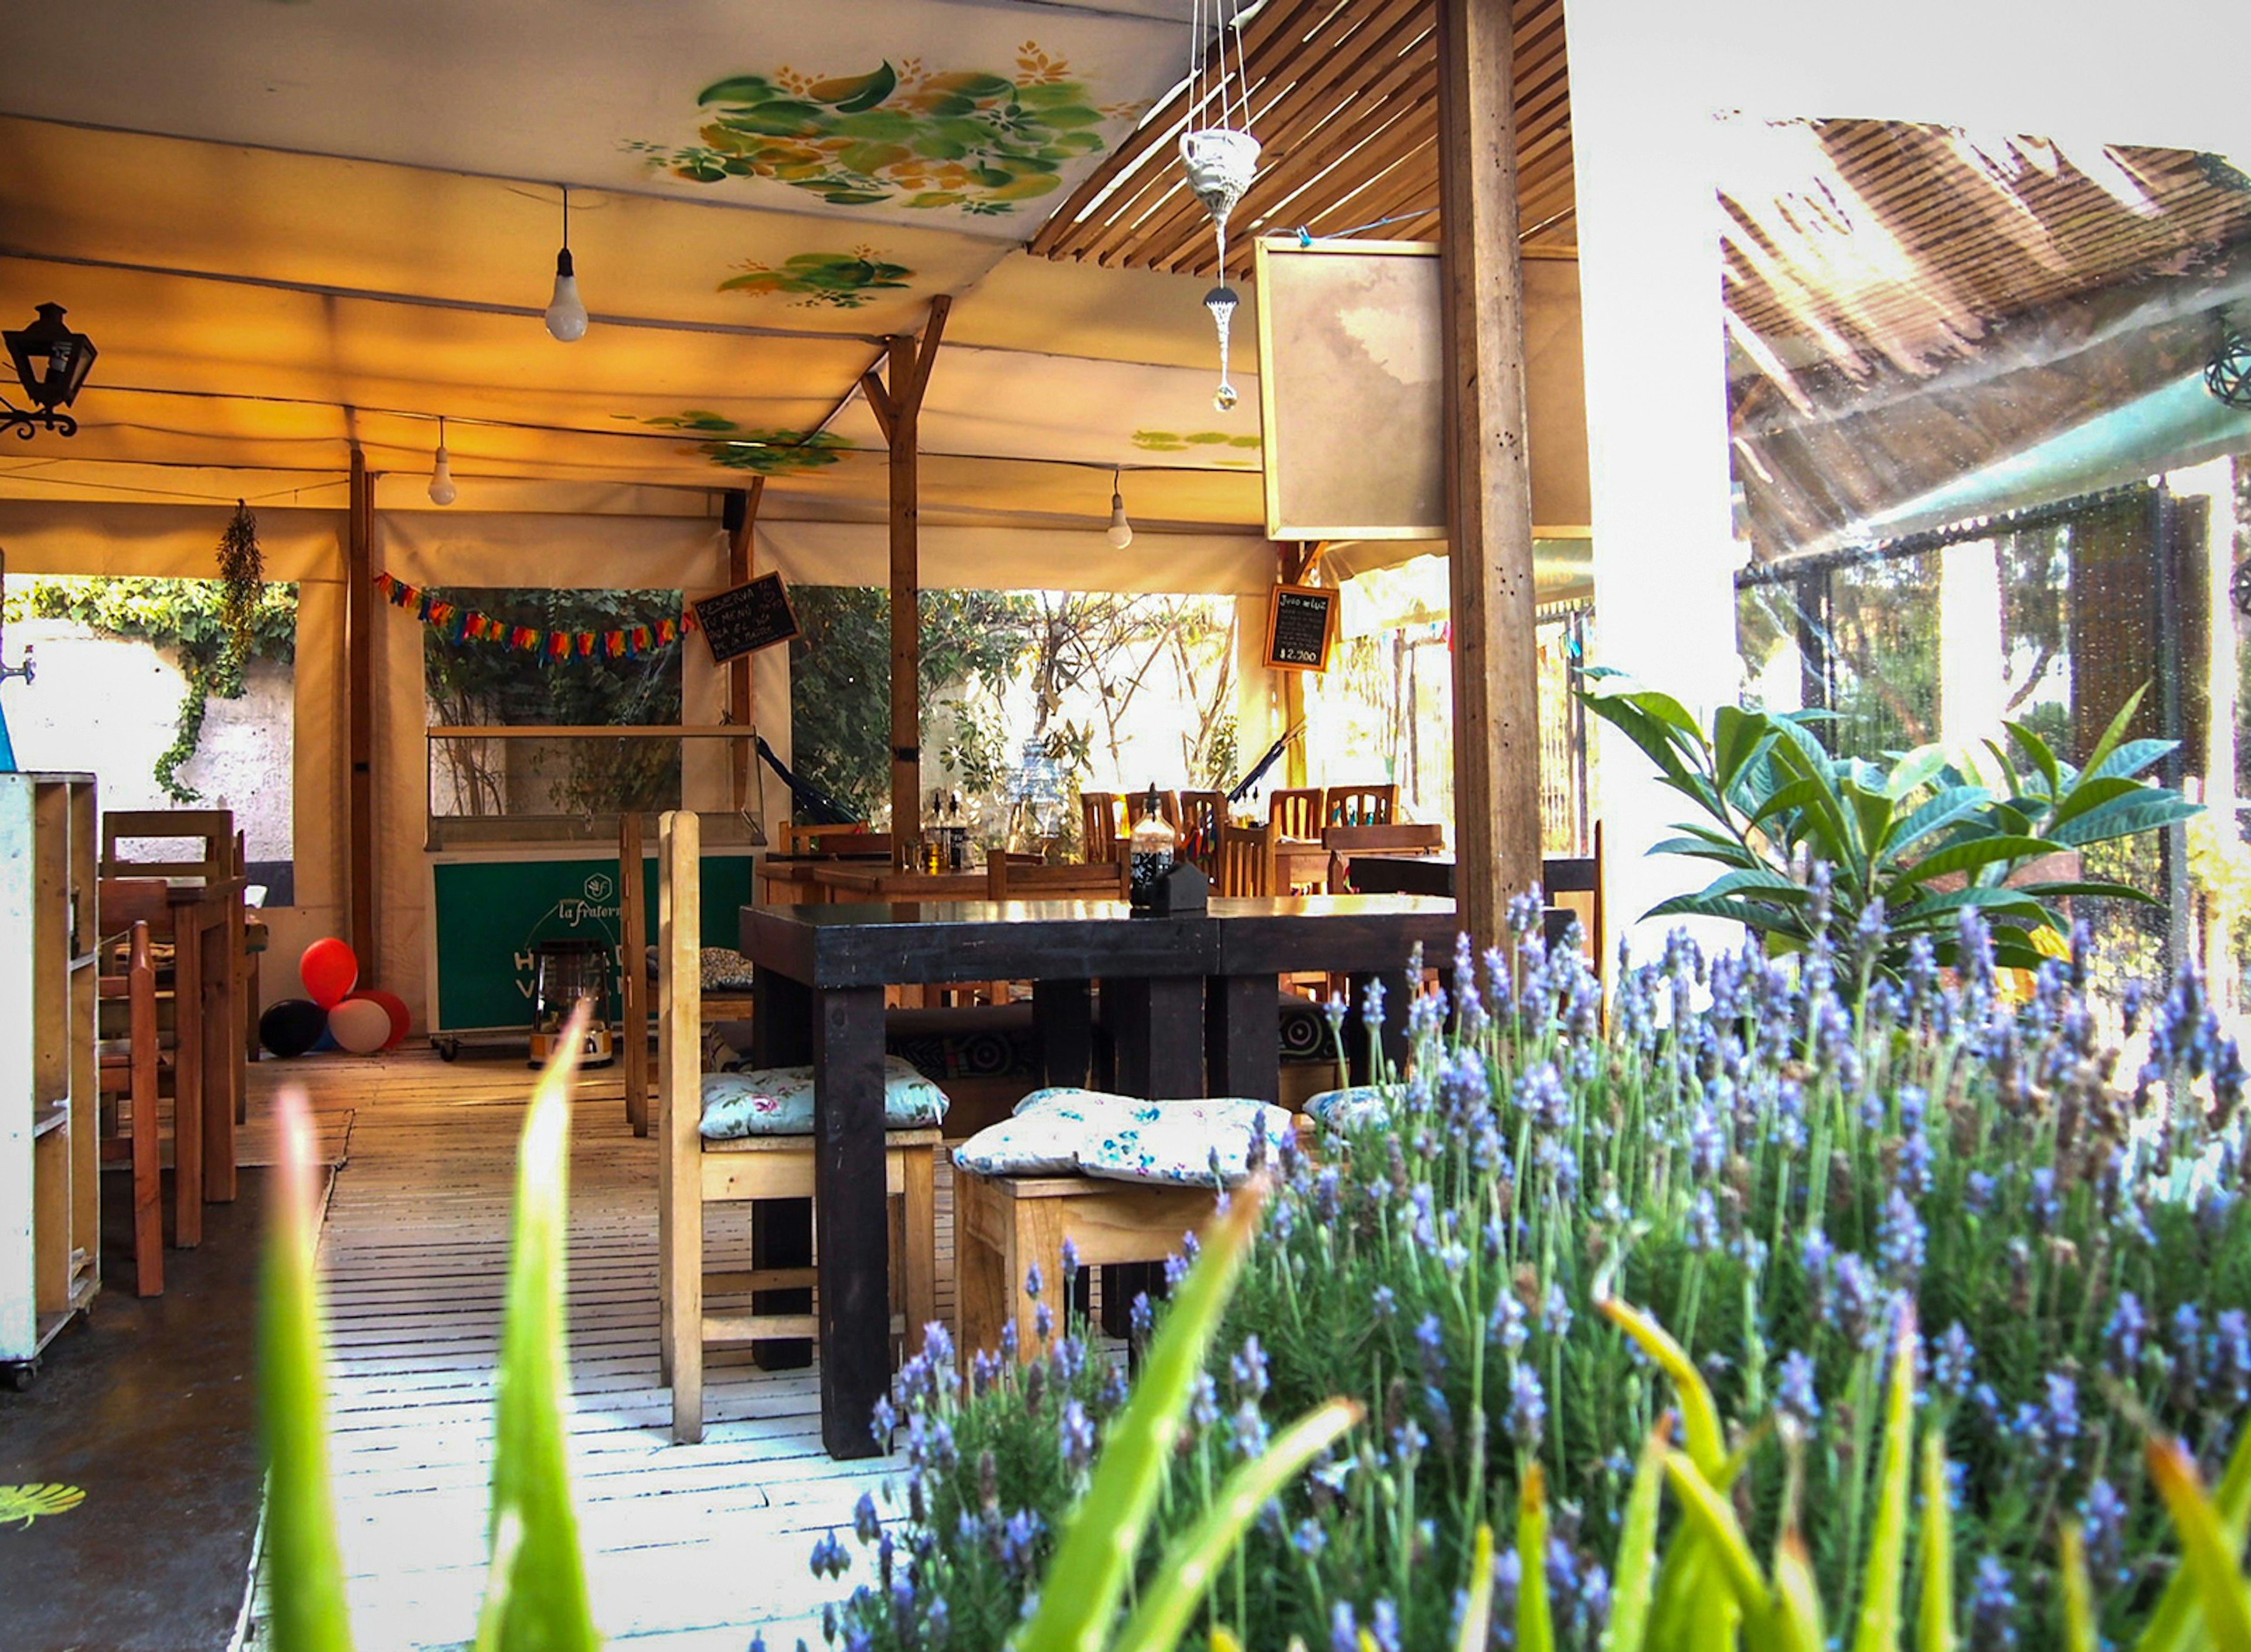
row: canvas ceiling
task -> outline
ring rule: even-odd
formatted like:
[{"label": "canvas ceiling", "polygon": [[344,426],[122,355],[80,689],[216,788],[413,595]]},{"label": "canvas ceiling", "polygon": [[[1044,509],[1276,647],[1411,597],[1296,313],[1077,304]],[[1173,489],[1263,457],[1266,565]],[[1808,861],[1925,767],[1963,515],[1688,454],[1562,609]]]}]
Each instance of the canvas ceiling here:
[{"label": "canvas ceiling", "polygon": [[[1035,263],[1020,250],[1046,213],[1186,67],[1188,0],[1118,0],[1097,7],[848,0],[807,8],[694,0],[653,9],[601,0],[90,0],[73,6],[10,8],[0,37],[0,319],[53,299],[101,350],[73,441],[43,435],[0,456],[0,496],[61,499],[255,498],[333,506],[354,441],[386,481],[383,506],[419,504],[442,413],[462,509],[585,509],[620,488],[677,489],[680,514],[703,514],[706,491],[768,475],[767,513],[797,519],[881,514],[885,465],[872,420],[846,398],[888,332],[918,331],[936,294],[957,298],[923,419],[922,502],[931,520],[1098,524],[1107,516],[1112,465],[1143,466],[1126,489],[1143,526],[1252,528],[1260,515],[1255,395],[1229,420],[1212,411],[1209,326],[1194,280]],[[566,180],[572,185],[571,239],[593,325],[568,347],[542,331]],[[838,141],[795,157],[758,135],[778,103],[811,111]],[[980,146],[1008,108],[1021,142]]]}]

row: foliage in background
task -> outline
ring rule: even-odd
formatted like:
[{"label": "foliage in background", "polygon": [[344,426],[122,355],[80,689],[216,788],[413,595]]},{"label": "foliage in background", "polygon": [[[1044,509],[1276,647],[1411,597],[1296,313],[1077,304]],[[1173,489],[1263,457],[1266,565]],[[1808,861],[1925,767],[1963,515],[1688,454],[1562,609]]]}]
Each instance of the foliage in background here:
[{"label": "foliage in background", "polygon": [[[1698,915],[1744,923],[1775,952],[1804,947],[1821,931],[1832,895],[1861,954],[1855,967],[1898,975],[1919,937],[1949,964],[1959,913],[1975,907],[1994,924],[1995,956],[2008,968],[2036,968],[2044,955],[2033,937],[2065,932],[2056,903],[2073,895],[2149,902],[2136,888],[2079,876],[2009,882],[2050,856],[2152,831],[2201,812],[2174,790],[2134,778],[2173,749],[2175,741],[2124,739],[2142,696],[2132,695],[2079,770],[2058,759],[2046,741],[2022,723],[2007,725],[2012,752],[1988,741],[1998,790],[1957,766],[1940,746],[1925,745],[1887,765],[1828,755],[1808,725],[1818,716],[1719,708],[1708,735],[1678,701],[1660,692],[1598,684],[1581,695],[1588,708],[1621,730],[1659,768],[1662,783],[1694,802],[1707,821],[1675,823],[1687,836],[1663,840],[1651,850],[1714,861],[1727,870],[1700,892],[1663,901],[1646,916]],[[1817,868],[1835,883],[1817,899]]]},{"label": "foliage in background", "polygon": [[[1340,1392],[1365,1402],[1375,1426],[1260,1516],[1208,1608],[1252,1647],[1430,1649],[1451,1644],[1466,1602],[1492,1584],[1495,1647],[1593,1647],[1636,1587],[1684,1588],[1682,1563],[1634,1579],[1638,1463],[1662,1415],[1678,1411],[1689,1464],[1721,1496],[1694,1517],[1734,1520],[1749,1551],[1775,1554],[1799,1510],[1800,1586],[1844,1617],[1894,1569],[1921,1645],[2027,1649],[2061,1643],[2060,1533],[2079,1524],[2102,1635],[2123,1643],[2160,1610],[2162,1503],[2139,1448],[2147,1420],[2216,1466],[2251,1406],[2251,1206],[2244,1200],[2244,1065],[2190,975],[2151,1006],[2147,1065],[2124,1074],[2096,1044],[2081,958],[2043,964],[2029,1003],[2003,1001],[1979,914],[1961,913],[1959,983],[1942,983],[1931,941],[1915,940],[1900,980],[1861,981],[1847,934],[1777,961],[1754,943],[1707,961],[1680,936],[1659,963],[1622,968],[1604,1035],[1597,984],[1576,953],[1547,954],[1534,900],[1514,910],[1506,948],[1455,956],[1451,1004],[1409,975],[1413,1059],[1406,1078],[1321,1139],[1318,1156],[1285,1155],[1266,1223],[1202,1380],[1140,1576],[1163,1539],[1209,1510],[1218,1471],[1307,1402]],[[854,1652],[996,1649],[1008,1638],[1070,1496],[1068,1466],[1104,1423],[1116,1385],[1098,1349],[1063,1337],[1016,1382],[991,1355],[973,1361],[968,1396],[949,1412],[910,1385],[900,1400],[910,1463],[899,1548],[945,1555],[945,1589],[846,1607],[839,1628]],[[1885,1406],[1898,1380],[1893,1338],[1911,1318],[1922,1430],[1943,1442],[1944,1496],[1902,1513]],[[1478,1529],[1513,1530],[1535,1468],[1548,1487],[1539,1540],[1479,1568]],[[1666,1327],[1683,1355],[1663,1362],[1597,1310],[1613,1297]],[[1535,1581],[1550,1609],[1539,1646],[1515,1640]],[[1924,1590],[1947,1551],[1959,1586],[1934,1600]],[[980,1541],[958,1539],[953,1510],[980,1510]],[[1789,1580],[1762,1565],[1767,1599]]]},{"label": "foliage in background", "polygon": [[[681,649],[704,645],[689,638],[637,658],[572,655],[558,661],[511,649],[459,645],[435,628],[424,628],[425,685],[433,722],[446,725],[677,725],[682,718]],[[474,815],[563,812],[580,815],[678,806],[681,753],[669,739],[602,742],[579,739],[549,747],[522,742],[437,742],[459,812]],[[588,590],[449,587],[431,589],[430,597],[486,614],[507,625],[573,632],[626,629],[681,617],[682,594],[675,590]]]},{"label": "foliage in background", "polygon": [[176,721],[174,742],[157,759],[153,775],[168,797],[181,804],[199,801],[199,794],[179,779],[179,772],[196,754],[210,697],[237,698],[244,692],[243,663],[253,658],[287,663],[294,659],[298,588],[291,582],[261,586],[241,632],[232,629],[226,613],[227,589],[214,580],[38,575],[11,582],[6,593],[5,622],[32,617],[69,619],[112,635],[136,639],[172,651],[187,684]]},{"label": "foliage in background", "polygon": [[788,257],[778,268],[756,260],[745,260],[743,273],[720,281],[718,291],[744,291],[764,295],[786,294],[798,296],[800,307],[862,308],[868,301],[868,293],[883,290],[905,290],[914,271],[906,266],[883,260],[864,246],[853,253],[800,253]]},{"label": "foliage in background", "polygon": [[[790,594],[801,632],[791,643],[793,769],[870,820],[888,805],[890,767],[889,593],[882,588],[799,586]],[[921,648],[919,682],[925,718],[925,742],[938,748],[949,746],[928,726],[942,691],[959,690],[950,706],[954,728],[950,749],[968,753],[971,763],[997,762],[1001,741],[991,727],[990,701],[1024,654],[1029,601],[1022,596],[991,592],[925,590],[918,600]]]},{"label": "foliage in background", "polygon": [[217,547],[217,566],[221,587],[221,617],[229,635],[234,665],[238,668],[251,649],[253,624],[264,593],[262,553],[258,541],[255,516],[240,500]]}]

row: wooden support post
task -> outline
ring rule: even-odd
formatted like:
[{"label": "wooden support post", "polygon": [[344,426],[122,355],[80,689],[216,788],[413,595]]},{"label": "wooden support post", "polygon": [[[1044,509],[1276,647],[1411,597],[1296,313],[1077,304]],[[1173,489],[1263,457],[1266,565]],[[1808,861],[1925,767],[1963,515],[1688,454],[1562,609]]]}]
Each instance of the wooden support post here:
[{"label": "wooden support post", "polygon": [[375,891],[375,801],[373,786],[375,605],[372,582],[371,545],[375,478],[367,469],[363,451],[355,444],[350,452],[348,501],[345,603],[347,667],[346,677],[349,780],[346,911],[350,944],[360,962],[361,985],[373,985],[379,973],[374,927]]},{"label": "wooden support post", "polygon": [[1536,881],[1541,865],[1535,615],[1517,193],[1511,0],[1437,0],[1438,152],[1443,229],[1443,323],[1447,424],[1447,483],[1453,645],[1457,903],[1461,927],[1485,941],[1500,934],[1506,898]]},{"label": "wooden support post", "polygon": [[[723,517],[728,535],[729,564],[727,584],[730,589],[746,584],[753,577],[754,557],[753,536],[765,478],[754,477],[748,490],[732,489],[725,495]],[[755,702],[752,675],[754,656],[746,655],[727,663],[727,721],[743,728],[749,729],[755,722]],[[738,811],[748,810],[756,757],[751,746],[742,739],[731,742],[730,757],[733,805]]]},{"label": "wooden support post", "polygon": [[886,339],[885,382],[871,370],[862,377],[862,389],[886,440],[890,459],[890,573],[892,836],[896,864],[912,868],[919,840],[918,412],[950,307],[949,296],[933,298],[919,347],[911,336],[891,336]]}]

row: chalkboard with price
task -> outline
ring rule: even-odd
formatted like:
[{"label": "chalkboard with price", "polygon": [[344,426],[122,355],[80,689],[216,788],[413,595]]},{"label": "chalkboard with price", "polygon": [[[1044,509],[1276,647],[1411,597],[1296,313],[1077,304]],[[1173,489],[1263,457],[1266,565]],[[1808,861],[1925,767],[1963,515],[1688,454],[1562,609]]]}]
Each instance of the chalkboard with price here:
[{"label": "chalkboard with price", "polygon": [[799,635],[799,629],[779,573],[768,573],[735,588],[695,600],[692,605],[697,623],[710,647],[715,662],[722,663]]},{"label": "chalkboard with price", "polygon": [[1335,628],[1335,613],[1338,593],[1335,589],[1285,585],[1275,587],[1271,595],[1269,628],[1264,663],[1270,669],[1325,671]]}]

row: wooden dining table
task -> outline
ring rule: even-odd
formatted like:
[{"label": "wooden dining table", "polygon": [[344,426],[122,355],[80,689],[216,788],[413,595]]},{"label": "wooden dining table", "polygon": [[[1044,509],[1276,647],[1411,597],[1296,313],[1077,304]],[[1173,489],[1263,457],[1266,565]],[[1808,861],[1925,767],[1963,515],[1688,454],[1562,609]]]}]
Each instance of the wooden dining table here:
[{"label": "wooden dining table", "polygon": [[[1417,944],[1434,961],[1451,958],[1455,920],[1452,902],[1416,896],[1213,899],[1206,913],[1142,916],[1118,900],[876,904],[743,907],[739,948],[754,964],[753,1062],[761,1066],[810,1063],[815,1079],[815,1203],[823,1442],[833,1457],[862,1457],[883,1451],[869,1424],[889,1381],[890,1317],[883,1130],[884,991],[890,986],[1001,979],[1031,980],[1042,1042],[1076,1050],[1091,982],[1099,981],[1121,1091],[1153,1098],[1227,1094],[1279,1098],[1279,974],[1291,969],[1347,973],[1356,983],[1402,971]],[[1395,1046],[1403,1026],[1405,993],[1394,991],[1382,1036]]]}]

